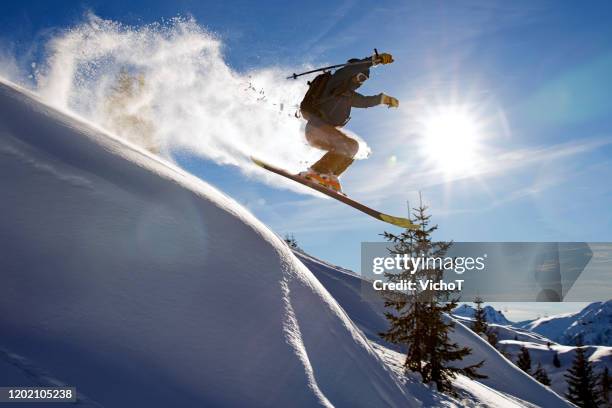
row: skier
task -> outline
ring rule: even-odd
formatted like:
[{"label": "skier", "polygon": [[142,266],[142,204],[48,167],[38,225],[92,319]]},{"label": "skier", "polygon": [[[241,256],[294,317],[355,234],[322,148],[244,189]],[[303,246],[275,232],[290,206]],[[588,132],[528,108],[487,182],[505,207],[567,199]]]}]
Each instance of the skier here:
[{"label": "skier", "polygon": [[341,128],[347,124],[350,119],[351,107],[366,108],[382,104],[392,107],[399,107],[398,99],[381,93],[373,96],[364,96],[355,91],[369,78],[371,65],[388,64],[394,61],[391,54],[385,53],[377,54],[361,59],[350,59],[346,65],[333,73],[325,72],[314,79],[300,106],[301,114],[307,121],[305,129],[305,137],[310,145],[327,152],[322,158],[305,171],[299,173],[299,176],[342,194],[339,177],[352,163],[359,147],[358,142],[344,133]]}]

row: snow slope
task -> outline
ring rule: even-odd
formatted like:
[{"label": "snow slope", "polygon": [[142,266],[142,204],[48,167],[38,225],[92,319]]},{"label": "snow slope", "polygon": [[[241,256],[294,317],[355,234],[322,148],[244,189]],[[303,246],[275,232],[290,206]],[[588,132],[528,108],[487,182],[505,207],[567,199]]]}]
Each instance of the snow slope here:
[{"label": "snow slope", "polygon": [[[454,341],[472,348],[473,354],[464,361],[466,365],[485,359],[485,364],[480,371],[490,377],[479,381],[481,384],[507,396],[512,397],[504,399],[504,405],[512,405],[511,399],[513,398],[522,405],[532,404],[543,407],[555,407],[570,406],[566,401],[548,388],[542,385],[516,367],[483,339],[476,335],[457,320],[456,328],[451,337]],[[385,345],[379,338],[377,334],[388,327],[384,314],[384,307],[382,299],[371,287],[369,283],[364,281],[358,276],[338,270],[310,256],[297,253],[298,257],[320,281],[370,340]],[[480,391],[485,392],[481,387]]]},{"label": "snow slope", "polygon": [[[483,307],[485,314],[485,318],[488,323],[493,323],[503,325],[510,325],[512,322],[505,317],[501,311],[496,310],[491,306],[487,305]],[[475,308],[467,304],[462,304],[453,310],[453,315],[462,317],[473,318],[475,312]]]},{"label": "snow slope", "polygon": [[[535,342],[511,340],[500,340],[498,344],[498,348],[508,355],[512,361],[517,361],[521,346],[527,347],[532,361],[532,373],[536,368],[539,362],[547,373],[552,383],[551,388],[563,396],[567,390],[567,383],[564,375],[571,366],[575,355],[575,351],[576,347],[560,345],[553,342],[549,345]],[[606,366],[612,370],[612,347],[602,346],[584,346],[588,358],[593,364],[595,373],[598,374],[602,372]],[[554,353],[558,353],[560,363],[560,367],[555,367],[553,363]]]},{"label": "snow slope", "polygon": [[409,394],[337,303],[280,239],[231,199],[187,173],[84,122],[41,103],[36,97],[13,85],[0,81],[0,260],[0,384],[76,385],[82,405],[115,407],[266,406],[418,406],[420,401]]},{"label": "snow slope", "polygon": [[517,323],[516,327],[523,328],[540,334],[560,344],[573,345],[577,344],[577,340],[581,339],[583,344],[612,346],[612,299],[605,302],[596,302],[592,303],[580,311],[576,313],[558,315]]},{"label": "snow slope", "polygon": [[[522,345],[529,350],[532,361],[532,370],[536,368],[539,362],[552,380],[551,389],[563,396],[567,390],[567,383],[564,375],[571,365],[574,358],[576,347],[561,345],[537,333],[528,330],[507,325],[489,324],[489,330],[495,332],[498,340],[497,348],[511,360],[516,362]],[[597,374],[603,371],[606,366],[612,370],[612,346],[584,346],[587,356],[592,363]],[[561,367],[555,367],[553,363],[554,353],[558,353]],[[457,317],[466,325],[472,322],[469,318]]]},{"label": "snow slope", "polygon": [[[497,348],[511,360],[517,362],[521,347],[526,347],[529,351],[532,361],[532,372],[536,369],[538,362],[544,368],[552,382],[551,389],[563,396],[567,390],[567,383],[564,375],[571,365],[574,358],[576,347],[557,344],[556,342],[538,333],[522,328],[492,323],[488,329],[496,334],[498,341]],[[587,356],[592,363],[596,374],[601,373],[606,366],[612,370],[612,346],[584,346]],[[473,320],[468,317],[456,316],[458,320],[469,326]],[[560,363],[560,367],[555,367],[553,363],[554,353],[558,353]]]}]

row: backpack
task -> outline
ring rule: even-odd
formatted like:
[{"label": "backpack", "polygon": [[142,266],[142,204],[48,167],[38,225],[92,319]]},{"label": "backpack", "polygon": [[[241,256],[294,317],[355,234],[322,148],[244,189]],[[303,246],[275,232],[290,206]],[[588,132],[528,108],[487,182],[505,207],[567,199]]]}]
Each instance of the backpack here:
[{"label": "backpack", "polygon": [[300,104],[300,110],[304,118],[308,119],[312,115],[323,118],[323,113],[319,110],[318,106],[321,102],[321,98],[332,75],[329,71],[323,73],[316,76],[313,80],[308,82],[309,88]]}]

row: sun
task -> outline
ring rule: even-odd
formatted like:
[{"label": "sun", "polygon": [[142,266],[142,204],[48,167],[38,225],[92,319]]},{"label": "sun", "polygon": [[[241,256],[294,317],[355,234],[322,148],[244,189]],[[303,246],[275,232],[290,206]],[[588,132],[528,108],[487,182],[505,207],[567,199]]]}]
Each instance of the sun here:
[{"label": "sun", "polygon": [[481,134],[481,127],[476,117],[466,107],[450,106],[436,108],[424,115],[422,122],[421,138],[422,152],[429,162],[448,176],[465,176],[471,173],[476,162]]}]

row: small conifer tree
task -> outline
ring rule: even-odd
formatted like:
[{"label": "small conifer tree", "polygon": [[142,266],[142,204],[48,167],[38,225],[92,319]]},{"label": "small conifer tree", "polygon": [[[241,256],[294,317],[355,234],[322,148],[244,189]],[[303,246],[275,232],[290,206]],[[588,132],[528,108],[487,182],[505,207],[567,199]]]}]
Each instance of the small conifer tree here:
[{"label": "small conifer tree", "polygon": [[527,373],[530,373],[531,367],[531,359],[530,354],[527,348],[523,346],[521,346],[521,347],[517,362],[517,366]]},{"label": "small conifer tree", "polygon": [[493,331],[494,330],[489,330],[487,334],[487,340],[493,347],[497,348],[498,342],[498,336],[497,332]]},{"label": "small conifer tree", "polygon": [[298,249],[299,247],[297,241],[294,236],[293,234],[287,234],[284,236],[284,240],[287,245],[292,249]]},{"label": "small conifer tree", "polygon": [[476,333],[480,335],[482,334],[486,335],[488,331],[488,325],[486,320],[485,311],[482,306],[484,300],[477,296],[474,300],[476,307],[474,315],[474,321],[472,324],[472,330]]},{"label": "small conifer tree", "polygon": [[[485,361],[461,368],[448,363],[461,360],[472,352],[469,347],[462,347],[450,340],[449,333],[455,325],[448,316],[457,305],[456,300],[450,298],[451,292],[424,289],[405,293],[389,291],[385,292],[385,305],[389,310],[384,314],[391,325],[388,330],[380,334],[384,340],[400,345],[407,351],[404,369],[419,372],[424,383],[434,382],[439,391],[453,393],[452,379],[459,373],[472,378],[487,378],[476,371]],[[390,252],[394,254],[406,255],[410,257],[443,258],[452,243],[432,241],[431,235],[438,227],[429,225],[430,216],[426,212],[427,208],[421,203],[419,207],[414,209],[412,222],[420,226],[419,230],[407,230],[399,235],[384,232],[383,236],[394,245]],[[437,281],[443,277],[443,270],[435,265],[413,269],[414,265],[409,263],[406,269],[397,273],[385,273],[387,281],[396,282],[403,280],[416,282],[427,279]]]},{"label": "small conifer tree", "polygon": [[558,353],[556,350],[553,357],[553,365],[558,368],[562,367],[561,366],[561,363],[559,358]]},{"label": "small conifer tree", "polygon": [[545,385],[549,386],[551,385],[551,381],[547,374],[545,370],[541,365],[539,362],[533,376],[534,378],[541,383]]},{"label": "small conifer tree", "polygon": [[601,400],[605,402],[606,406],[610,406],[610,382],[611,378],[609,374],[609,370],[607,366],[606,366],[600,377],[600,384]]},{"label": "small conifer tree", "polygon": [[580,407],[585,408],[597,408],[601,401],[600,394],[597,385],[597,379],[593,371],[592,363],[587,359],[585,350],[581,345],[575,348],[575,356],[572,365],[564,376],[568,385],[566,396],[568,400]]}]

